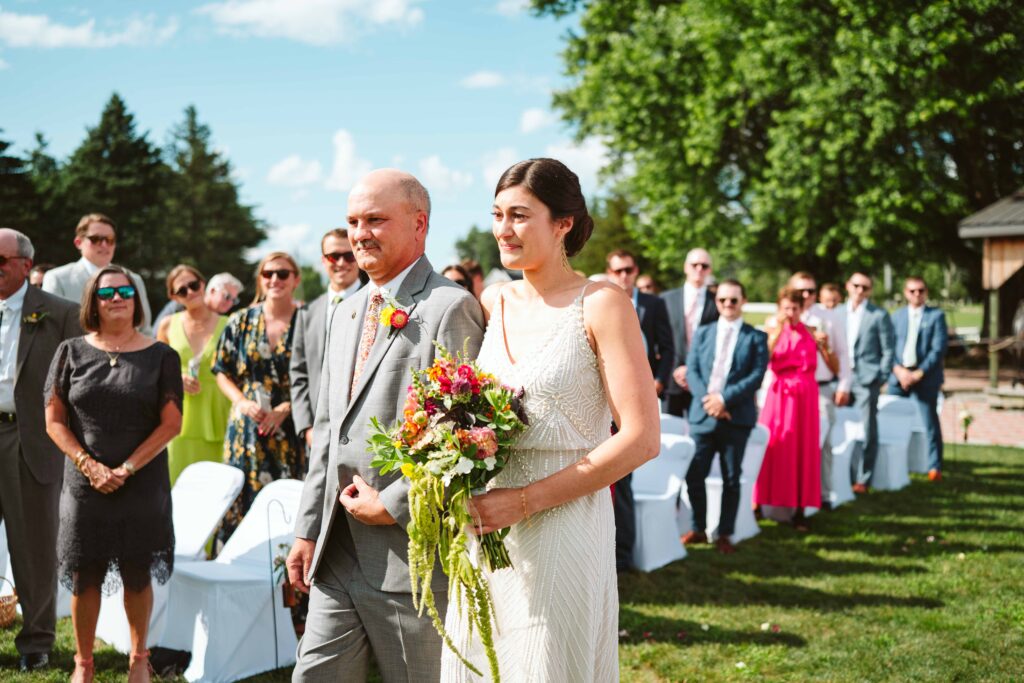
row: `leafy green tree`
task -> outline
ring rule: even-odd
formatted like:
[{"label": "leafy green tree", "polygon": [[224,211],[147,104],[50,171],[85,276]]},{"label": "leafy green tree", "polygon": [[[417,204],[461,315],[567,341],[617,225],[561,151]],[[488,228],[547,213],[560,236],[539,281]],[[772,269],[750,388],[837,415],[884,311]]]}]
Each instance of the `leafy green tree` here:
[{"label": "leafy green tree", "polygon": [[0,227],[9,227],[23,232],[36,242],[32,234],[39,217],[41,206],[40,198],[37,193],[26,160],[12,154],[10,142],[0,139]]},{"label": "leafy green tree", "polygon": [[702,243],[720,257],[753,266],[811,269],[822,279],[837,279],[853,266],[879,271],[886,261],[900,270],[928,262],[953,263],[969,274],[970,289],[979,290],[979,258],[957,237],[957,220],[1024,185],[1024,13],[1010,0],[825,0],[821,2],[779,2],[775,0],[588,0],[534,0],[535,11],[556,16],[582,8],[581,31],[568,35],[564,63],[573,85],[555,95],[555,103],[583,136],[602,135],[613,153],[611,172],[622,178],[620,188],[636,211],[627,214],[627,225],[650,256],[662,264],[680,262],[688,247]]},{"label": "leafy green tree", "polygon": [[323,280],[321,268],[311,265],[300,265],[301,279],[300,290],[296,293],[307,305],[326,291],[326,286]]},{"label": "leafy green tree", "polygon": [[471,259],[477,261],[481,266],[485,277],[493,268],[501,268],[500,253],[497,243],[491,231],[480,228],[474,225],[470,229],[466,236],[455,243],[456,253],[461,260]]},{"label": "leafy green tree", "polygon": [[629,213],[629,202],[619,194],[608,197],[592,199],[587,203],[594,222],[593,233],[581,252],[570,260],[573,267],[589,275],[605,272],[607,254],[617,249],[625,249],[635,254],[642,272],[648,272],[664,282],[673,280],[675,274],[671,268],[671,264],[665,264],[665,271],[659,270],[659,264],[650,259],[645,258],[641,244],[627,229],[627,217]]},{"label": "leafy green tree", "polygon": [[168,250],[162,266],[168,268],[178,261],[193,264],[205,273],[230,272],[241,278],[252,270],[252,264],[243,257],[247,250],[258,245],[266,236],[264,224],[255,217],[253,208],[240,203],[238,187],[232,179],[230,162],[213,149],[210,128],[199,121],[195,106],[189,106],[185,111],[184,120],[173,129],[165,153],[171,168],[164,219]]},{"label": "leafy green tree", "polygon": [[59,162],[48,153],[48,140],[38,131],[35,135],[35,147],[28,152],[27,164],[39,201],[39,214],[29,233],[36,248],[36,262],[58,265],[79,257],[73,245],[73,229],[82,214],[73,209],[66,200],[64,176]]}]

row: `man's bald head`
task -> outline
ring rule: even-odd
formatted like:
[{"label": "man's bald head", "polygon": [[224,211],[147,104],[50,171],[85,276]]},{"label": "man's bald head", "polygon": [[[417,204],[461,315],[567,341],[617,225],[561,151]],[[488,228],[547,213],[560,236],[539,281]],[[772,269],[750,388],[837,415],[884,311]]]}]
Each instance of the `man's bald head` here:
[{"label": "man's bald head", "polygon": [[348,236],[360,268],[368,274],[375,284],[384,285],[423,255],[429,222],[430,204],[429,195],[423,185],[411,174],[395,169],[378,169],[364,176],[348,194]]},{"label": "man's bald head", "polygon": [[399,192],[413,210],[422,211],[429,218],[431,211],[431,203],[428,191],[416,177],[402,170],[390,168],[385,168],[372,171],[361,179],[352,190],[350,194],[354,194],[358,192],[385,190],[393,188]]},{"label": "man's bald head", "polygon": [[687,281],[690,285],[698,288],[706,285],[708,277],[712,274],[712,262],[710,254],[704,248],[694,248],[688,252],[685,260],[684,269]]}]

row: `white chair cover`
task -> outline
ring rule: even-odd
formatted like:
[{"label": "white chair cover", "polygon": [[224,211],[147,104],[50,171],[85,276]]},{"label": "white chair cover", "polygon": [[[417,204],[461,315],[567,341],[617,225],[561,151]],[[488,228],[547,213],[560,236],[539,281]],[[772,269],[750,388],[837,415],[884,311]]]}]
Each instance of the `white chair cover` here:
[{"label": "white chair cover", "polygon": [[662,413],[660,417],[661,419],[661,434],[672,434],[680,436],[689,436],[689,422],[684,418],[669,414]]},{"label": "white chair cover", "polygon": [[836,420],[830,435],[832,450],[832,460],[831,479],[823,489],[823,499],[829,501],[833,509],[855,498],[852,488],[851,473],[850,469],[852,460],[862,452],[865,436],[863,423],[860,418],[860,411],[851,407],[837,407],[836,412]]},{"label": "white chair cover", "polygon": [[911,431],[910,442],[908,448],[908,467],[911,472],[928,473],[928,460],[925,424],[916,403],[910,398],[892,395],[881,395],[879,399],[879,409],[896,402],[906,402],[914,406],[914,411],[908,422]]},{"label": "white chair cover", "polygon": [[[745,450],[741,470],[739,502],[733,535],[729,539],[735,544],[755,536],[761,532],[754,515],[752,505],[753,488],[759,474],[769,439],[769,429],[758,423],[752,430]],[[717,538],[721,512],[723,485],[719,463],[719,457],[715,457],[711,471],[705,482],[707,501],[706,521],[707,525],[706,532],[709,538]],[[689,500],[687,495],[687,507],[689,507]]]},{"label": "white chair cover", "polygon": [[[212,462],[200,462],[191,465],[181,472],[171,492],[173,524],[175,535],[175,564],[205,558],[205,547],[226,512],[238,495],[244,482],[244,473],[239,469],[225,464]],[[120,652],[129,653],[131,648],[130,632],[123,604],[123,589],[118,589],[115,593],[102,599],[96,635]],[[169,585],[153,583],[154,602],[151,614],[147,645],[159,643],[164,629]]]},{"label": "white chair cover", "polygon": [[880,490],[899,490],[909,485],[908,452],[914,421],[919,418],[916,406],[910,399],[900,401],[889,401],[878,409],[878,429],[879,445],[878,454],[870,486]]},{"label": "white chair cover", "polygon": [[678,500],[683,478],[693,456],[694,444],[689,437],[663,433],[661,451],[657,457],[647,462],[634,471],[632,478],[636,529],[636,538],[633,550],[633,563],[639,570],[648,572],[686,556],[686,551],[679,538],[676,520]]},{"label": "white chair cover", "polygon": [[294,664],[297,643],[289,610],[282,605],[281,582],[273,578],[272,559],[291,543],[303,484],[300,480],[283,479],[270,483],[257,494],[250,509],[216,560],[209,562],[184,562],[177,566],[170,582],[166,625],[160,646],[192,652],[191,664],[184,674],[185,680],[215,683],[234,681],[266,671]]}]

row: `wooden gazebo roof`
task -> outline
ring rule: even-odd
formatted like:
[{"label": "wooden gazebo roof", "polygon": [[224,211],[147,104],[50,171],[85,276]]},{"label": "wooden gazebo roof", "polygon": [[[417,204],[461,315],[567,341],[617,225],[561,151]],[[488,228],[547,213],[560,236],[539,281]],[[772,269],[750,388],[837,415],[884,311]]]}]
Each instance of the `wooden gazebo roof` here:
[{"label": "wooden gazebo roof", "polygon": [[1016,192],[995,202],[974,214],[965,218],[959,222],[959,235],[962,239],[1024,236],[1024,187]]}]

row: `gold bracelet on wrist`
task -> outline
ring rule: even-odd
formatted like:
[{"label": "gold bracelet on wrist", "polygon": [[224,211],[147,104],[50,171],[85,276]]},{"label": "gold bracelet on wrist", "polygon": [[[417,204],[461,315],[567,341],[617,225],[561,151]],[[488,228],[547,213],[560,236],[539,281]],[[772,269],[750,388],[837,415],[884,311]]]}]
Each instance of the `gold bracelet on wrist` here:
[{"label": "gold bracelet on wrist", "polygon": [[526,487],[522,487],[520,490],[520,496],[523,515],[525,521],[527,521],[528,525],[531,523],[530,516],[528,512],[526,496]]},{"label": "gold bracelet on wrist", "polygon": [[90,457],[84,450],[79,450],[74,457],[74,461],[76,468],[81,472],[85,461]]}]

